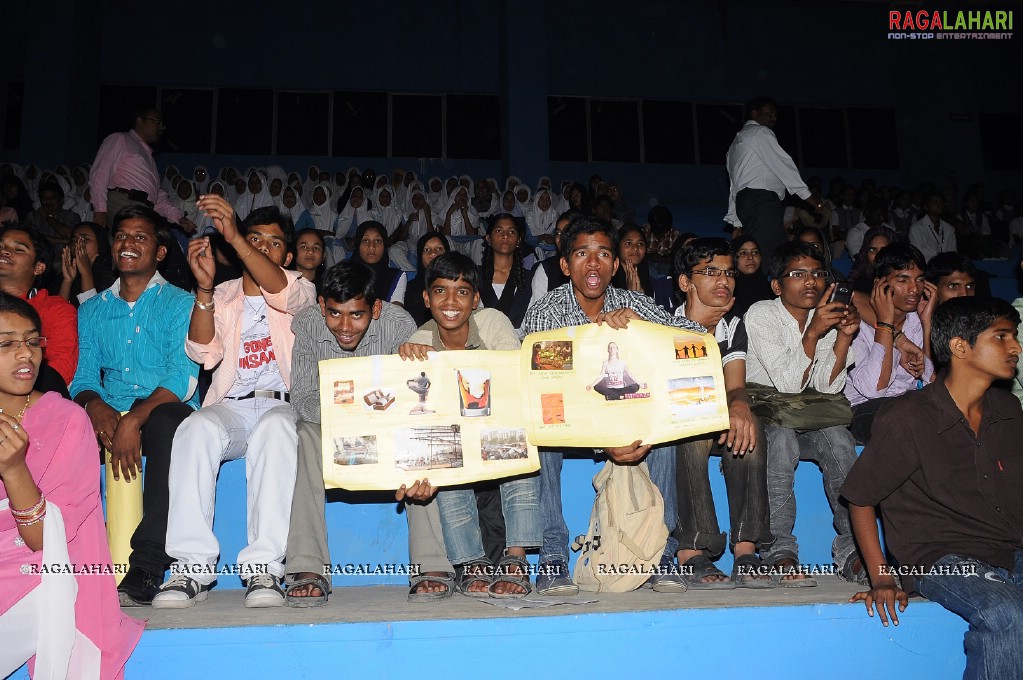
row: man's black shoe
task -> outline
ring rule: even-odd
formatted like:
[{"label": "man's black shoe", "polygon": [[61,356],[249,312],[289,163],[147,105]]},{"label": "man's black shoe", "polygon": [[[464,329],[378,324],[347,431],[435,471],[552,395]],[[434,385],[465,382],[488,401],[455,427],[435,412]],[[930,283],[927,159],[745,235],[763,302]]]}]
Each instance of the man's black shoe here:
[{"label": "man's black shoe", "polygon": [[117,588],[120,606],[127,607],[149,606],[157,593],[162,582],[162,574],[155,574],[143,568],[131,566]]}]

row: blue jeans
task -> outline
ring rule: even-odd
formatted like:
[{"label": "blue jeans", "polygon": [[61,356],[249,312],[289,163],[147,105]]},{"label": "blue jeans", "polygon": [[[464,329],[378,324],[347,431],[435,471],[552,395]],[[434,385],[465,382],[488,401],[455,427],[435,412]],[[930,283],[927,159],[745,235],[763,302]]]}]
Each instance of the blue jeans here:
[{"label": "blue jeans", "polygon": [[837,568],[842,569],[856,550],[847,508],[839,502],[841,487],[856,458],[854,438],[846,426],[836,426],[818,430],[800,431],[774,426],[764,426],[767,445],[767,485],[770,516],[770,529],[776,542],[761,554],[765,562],[771,565],[783,559],[798,560],[798,546],[793,531],[796,514],[796,500],[794,494],[795,469],[800,459],[816,462],[822,472],[826,495],[833,513],[837,535],[832,544],[832,557]]},{"label": "blue jeans", "polygon": [[967,661],[964,679],[996,679],[1020,677],[1023,672],[1023,551],[1016,550],[1013,570],[992,566],[973,558],[953,554],[944,556],[935,562],[935,567],[956,568],[969,573],[946,575],[929,575],[918,578],[918,591],[926,597],[965,619],[970,625],[965,637]]},{"label": "blue jeans", "polygon": [[[480,527],[476,498],[472,488],[441,491],[437,494],[436,501],[442,524],[446,551],[451,564],[458,565],[481,559],[485,556]],[[539,499],[540,479],[536,475],[500,483],[501,500],[506,529],[506,547],[539,547],[542,533]]]},{"label": "blue jeans", "polygon": [[[563,515],[561,491],[561,475],[564,452],[557,450],[540,448],[539,452],[541,467],[539,478],[540,488],[540,509],[543,526],[543,543],[540,555],[540,563],[556,561],[568,564],[569,531]],[[664,501],[664,521],[671,533],[678,521],[676,478],[676,458],[674,442],[652,448],[645,459],[652,481],[660,492]],[[673,557],[678,548],[677,540],[669,535],[663,555]]]}]

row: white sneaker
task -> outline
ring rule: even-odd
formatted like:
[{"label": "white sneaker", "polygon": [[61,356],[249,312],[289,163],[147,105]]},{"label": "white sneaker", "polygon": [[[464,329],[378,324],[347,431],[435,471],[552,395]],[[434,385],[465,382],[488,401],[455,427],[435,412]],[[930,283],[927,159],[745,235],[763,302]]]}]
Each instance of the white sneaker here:
[{"label": "white sneaker", "polygon": [[283,606],[285,602],[285,594],[277,577],[271,574],[264,573],[253,575],[248,579],[245,600],[245,606],[249,608],[262,608]]},{"label": "white sneaker", "polygon": [[182,609],[192,607],[195,603],[208,600],[210,585],[200,583],[186,574],[180,573],[171,576],[159,589],[152,602],[152,608]]}]

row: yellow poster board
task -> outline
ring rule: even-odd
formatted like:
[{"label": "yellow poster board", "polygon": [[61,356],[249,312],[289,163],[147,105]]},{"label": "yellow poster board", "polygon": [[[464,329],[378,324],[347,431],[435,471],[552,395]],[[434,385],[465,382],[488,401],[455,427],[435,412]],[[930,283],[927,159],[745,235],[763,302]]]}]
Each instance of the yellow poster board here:
[{"label": "yellow poster board", "polygon": [[427,477],[434,486],[447,486],[529,473],[540,469],[536,448],[528,442],[521,396],[520,357],[519,351],[451,351],[431,354],[429,361],[403,361],[398,355],[339,359],[320,362],[320,382],[324,480],[326,487],[356,490],[391,490]]},{"label": "yellow poster board", "polygon": [[632,321],[627,329],[615,330],[593,324],[528,335],[520,351],[456,351],[431,353],[428,361],[405,361],[395,355],[320,361],[320,387],[325,487],[355,490],[390,490],[426,477],[436,486],[448,486],[529,473],[540,468],[536,446],[614,447],[627,445],[638,439],[649,445],[728,428],[728,422],[720,355],[714,337],[641,321]]},{"label": "yellow poster board", "polygon": [[729,428],[720,353],[713,335],[685,331],[643,321],[631,321],[626,329],[614,330],[605,325],[592,324],[533,334],[524,339],[521,354],[530,441],[541,446],[619,447],[641,439],[644,444],[655,444]]}]

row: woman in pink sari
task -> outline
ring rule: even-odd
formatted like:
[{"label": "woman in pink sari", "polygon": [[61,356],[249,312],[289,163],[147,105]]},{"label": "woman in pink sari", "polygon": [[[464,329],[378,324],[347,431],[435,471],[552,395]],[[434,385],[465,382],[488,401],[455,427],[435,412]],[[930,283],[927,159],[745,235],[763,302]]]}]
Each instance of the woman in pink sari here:
[{"label": "woman in pink sari", "polygon": [[119,678],[145,624],[123,615],[119,609],[99,494],[98,446],[85,410],[55,393],[41,393],[33,390],[46,340],[40,333],[40,318],[27,303],[0,292],[0,641],[0,677],[5,677],[29,660],[34,678]]}]

